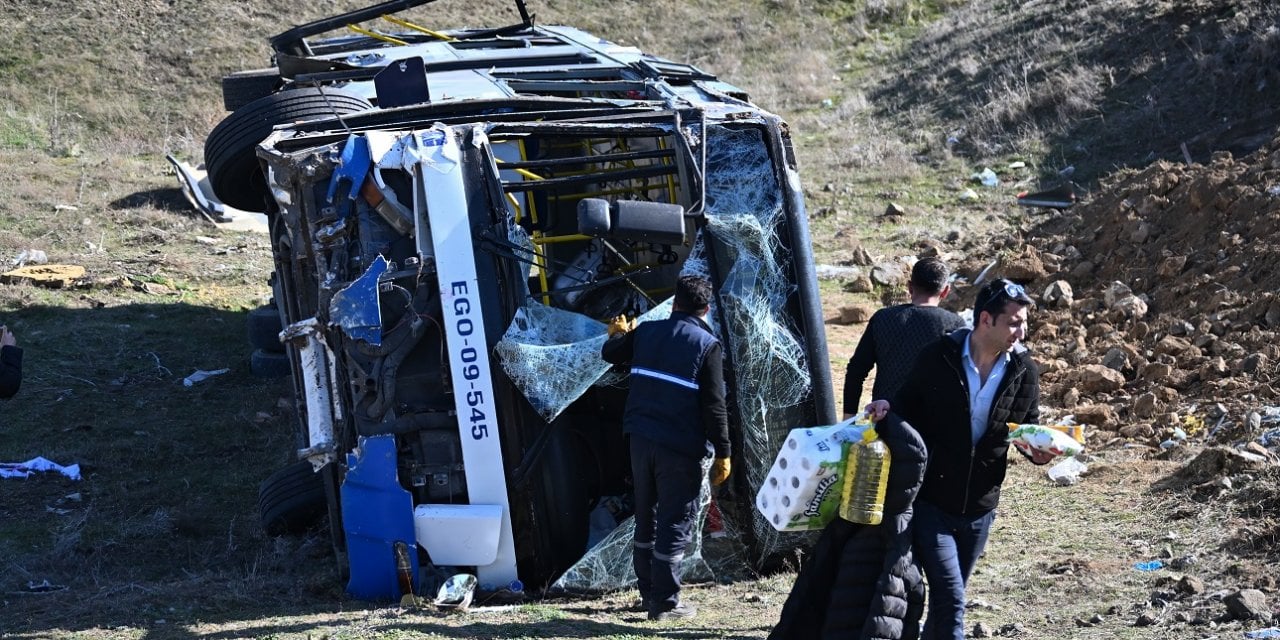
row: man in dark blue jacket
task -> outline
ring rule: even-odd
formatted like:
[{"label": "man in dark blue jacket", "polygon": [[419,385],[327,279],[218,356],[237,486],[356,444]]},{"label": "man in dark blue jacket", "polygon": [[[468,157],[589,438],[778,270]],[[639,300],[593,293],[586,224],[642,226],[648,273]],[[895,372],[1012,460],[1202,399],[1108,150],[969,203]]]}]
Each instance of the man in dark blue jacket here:
[{"label": "man in dark blue jacket", "polygon": [[16,339],[13,333],[6,326],[0,325],[0,398],[9,398],[16,394],[19,389],[22,378],[22,351],[16,344]]},{"label": "man in dark blue jacket", "polygon": [[[892,400],[892,411],[916,429],[927,446],[928,458],[924,479],[913,508],[914,552],[924,569],[928,584],[928,611],[922,636],[926,640],[964,640],[965,591],[968,579],[987,542],[1007,468],[1009,423],[1037,423],[1039,394],[1038,371],[1022,341],[1025,336],[1031,299],[1020,285],[1001,279],[990,283],[979,290],[974,307],[974,328],[957,330],[923,349],[906,382]],[[878,399],[867,407],[875,418],[885,415],[891,404]],[[1039,453],[1029,456],[1037,464],[1048,463],[1052,455]]]},{"label": "man in dark blue jacket", "polygon": [[602,348],[602,358],[614,364],[631,363],[630,388],[625,410],[624,431],[629,434],[635,497],[635,527],[633,558],[638,588],[651,621],[694,617],[696,608],[680,600],[680,565],[686,548],[692,539],[702,480],[702,460],[714,451],[711,482],[720,485],[729,476],[731,451],[725,396],[721,345],[704,320],[713,294],[709,280],[696,276],[681,276],[677,282],[673,310],[668,319],[643,323],[630,331],[625,321],[610,324],[610,338]]}]

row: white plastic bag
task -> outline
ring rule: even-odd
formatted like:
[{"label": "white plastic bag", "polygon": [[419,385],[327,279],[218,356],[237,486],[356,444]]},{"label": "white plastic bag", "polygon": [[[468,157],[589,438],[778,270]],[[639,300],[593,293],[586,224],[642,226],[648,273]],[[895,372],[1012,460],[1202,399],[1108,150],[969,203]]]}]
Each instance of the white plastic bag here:
[{"label": "white plastic bag", "polygon": [[1079,482],[1083,474],[1088,471],[1088,466],[1078,458],[1073,456],[1066,459],[1056,464],[1048,470],[1047,475],[1052,481],[1061,486],[1070,486]]}]

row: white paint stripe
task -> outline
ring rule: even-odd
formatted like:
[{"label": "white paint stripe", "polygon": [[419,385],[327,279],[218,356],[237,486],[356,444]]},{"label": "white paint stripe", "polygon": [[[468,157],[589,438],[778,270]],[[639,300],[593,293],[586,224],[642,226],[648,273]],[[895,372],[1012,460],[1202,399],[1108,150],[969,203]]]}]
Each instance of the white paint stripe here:
[{"label": "white paint stripe", "polygon": [[469,499],[472,504],[501,505],[502,512],[496,560],[491,564],[476,567],[479,582],[498,586],[505,585],[518,578],[507,488],[492,383],[488,344],[483,321],[482,305],[459,146],[453,129],[438,125],[431,130],[416,133],[419,162],[415,169],[425,189],[426,212],[437,267],[446,333],[446,339]]},{"label": "white paint stripe", "polygon": [[694,390],[698,390],[699,386],[697,382],[684,379],[665,373],[649,369],[638,367],[632,367],[631,372],[634,375],[639,375],[669,382]]}]

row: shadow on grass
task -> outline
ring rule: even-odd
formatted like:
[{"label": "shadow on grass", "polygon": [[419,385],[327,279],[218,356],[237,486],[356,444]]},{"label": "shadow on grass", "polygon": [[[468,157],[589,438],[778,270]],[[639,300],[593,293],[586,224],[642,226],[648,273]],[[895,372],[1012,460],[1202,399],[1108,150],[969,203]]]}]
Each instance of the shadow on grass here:
[{"label": "shadow on grass", "polygon": [[[83,480],[74,481],[52,473],[0,481],[0,637],[20,633],[61,637],[73,630],[98,629],[198,612],[209,602],[225,602],[227,592],[251,601],[265,592],[297,592],[287,582],[301,577],[297,571],[273,572],[297,564],[300,556],[323,554],[323,546],[276,542],[261,533],[256,508],[258,482],[288,461],[293,446],[294,416],[279,400],[291,393],[289,378],[265,380],[250,375],[245,312],[185,303],[133,302],[123,297],[141,298],[134,292],[91,290],[69,298],[67,306],[22,305],[11,300],[0,301],[0,320],[14,330],[23,352],[23,382],[18,395],[0,406],[0,461],[17,462],[41,456],[65,465],[80,464]],[[188,388],[182,380],[194,371],[230,369]],[[40,594],[28,587],[46,580],[67,590]]]},{"label": "shadow on grass", "polygon": [[[269,538],[259,524],[257,488],[262,479],[289,463],[296,446],[290,379],[264,380],[250,375],[246,312],[184,303],[131,302],[117,298],[142,293],[90,291],[64,307],[39,305],[3,310],[14,303],[0,298],[0,319],[13,328],[24,351],[24,381],[18,396],[0,406],[0,461],[23,461],[40,455],[61,464],[80,464],[83,479],[76,482],[53,473],[25,479],[0,481],[0,636],[19,638],[181,638],[308,637],[361,628],[370,636],[628,638],[762,638],[765,632],[699,628],[716,622],[694,620],[686,629],[649,623],[636,613],[619,617],[598,599],[538,603],[504,612],[460,616],[410,612],[346,599],[328,535]],[[196,370],[231,369],[187,388],[182,379]],[[67,589],[37,594],[28,586],[46,581]]]},{"label": "shadow on grass", "polygon": [[129,209],[145,207],[151,207],[167,211],[180,211],[185,212],[193,210],[181,189],[175,186],[171,188],[158,188],[141,191],[116,199],[109,204],[110,209]]}]

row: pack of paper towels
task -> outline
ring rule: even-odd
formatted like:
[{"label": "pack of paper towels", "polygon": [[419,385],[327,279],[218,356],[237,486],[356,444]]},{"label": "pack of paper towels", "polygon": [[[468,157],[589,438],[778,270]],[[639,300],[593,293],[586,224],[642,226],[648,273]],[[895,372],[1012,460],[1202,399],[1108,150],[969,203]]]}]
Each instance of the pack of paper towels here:
[{"label": "pack of paper towels", "polygon": [[869,423],[855,423],[851,420],[835,425],[793,429],[788,435],[756,497],[756,507],[763,517],[778,531],[801,531],[821,529],[837,514],[841,498],[846,454],[850,443],[858,440]]}]

